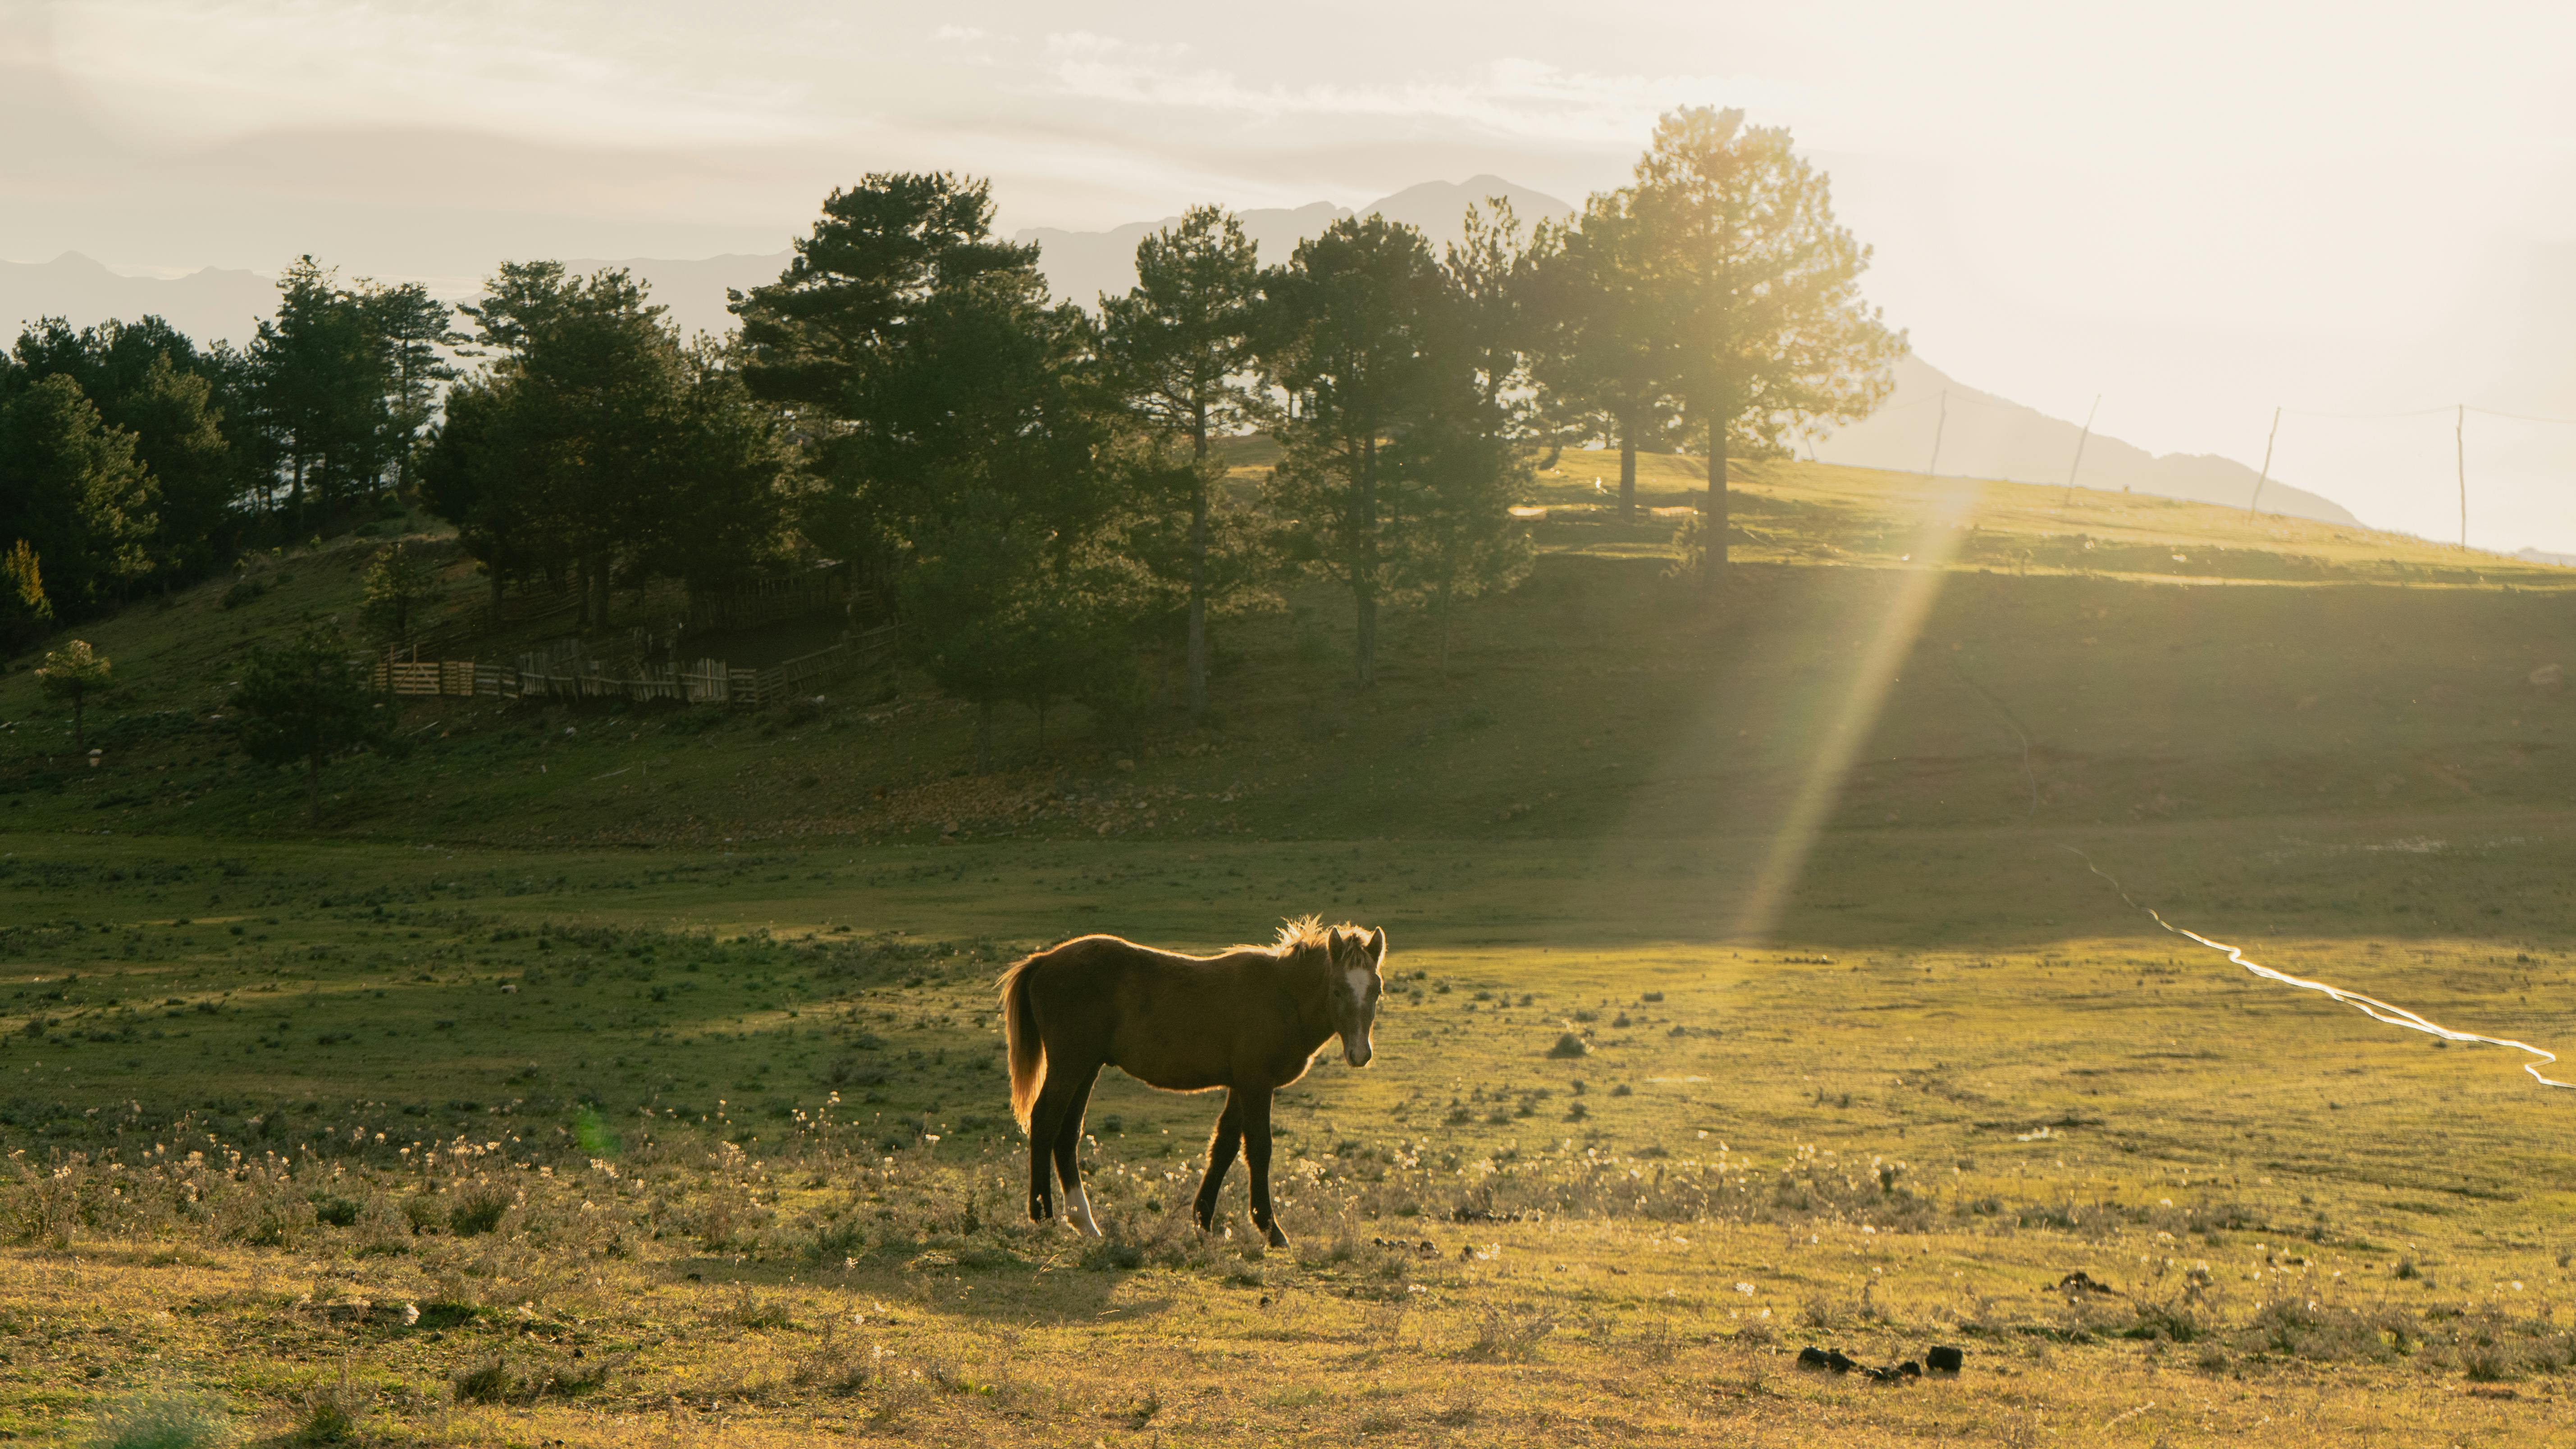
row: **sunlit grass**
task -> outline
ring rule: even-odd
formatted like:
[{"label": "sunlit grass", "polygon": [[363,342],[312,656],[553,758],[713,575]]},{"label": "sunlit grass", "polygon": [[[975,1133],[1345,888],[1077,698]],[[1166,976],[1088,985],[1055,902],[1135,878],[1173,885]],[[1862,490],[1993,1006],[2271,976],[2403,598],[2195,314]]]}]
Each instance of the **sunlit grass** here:
[{"label": "sunlit grass", "polygon": [[[344,1379],[367,1436],[414,1442],[621,1441],[661,1432],[783,1442],[827,1430],[973,1441],[1348,1438],[1433,1442],[1768,1432],[1820,1443],[2041,1433],[2047,1425],[2280,1442],[2317,1430],[2400,1436],[2545,1418],[2567,1364],[2564,1103],[2530,1085],[2504,1053],[2438,1048],[2155,938],[2082,871],[2019,878],[2017,906],[2055,929],[1966,946],[1938,927],[2017,846],[1964,846],[1893,872],[1871,843],[1827,840],[1776,940],[1727,947],[1666,934],[1671,892],[1649,858],[1571,869],[1523,913],[1538,852],[1484,851],[1499,886],[1413,893],[1375,1067],[1321,1066],[1282,1103],[1283,1253],[1195,1233],[1179,1215],[1214,1104],[1107,1080],[1091,1108],[1093,1194],[1115,1236],[1103,1249],[1019,1221],[1023,1164],[990,1050],[989,971],[1051,909],[1048,846],[954,847],[964,875],[870,883],[850,857],[773,854],[759,874],[767,936],[696,924],[732,878],[721,857],[673,858],[657,893],[623,892],[616,861],[518,858],[561,892],[482,891],[475,858],[252,848],[202,875],[145,848],[14,839],[64,849],[40,896],[21,873],[7,898],[52,923],[14,934],[0,1001],[19,1180],[0,1190],[16,1426],[108,1409],[145,1365],[281,1433]],[[2200,924],[2236,928],[2259,900],[2265,957],[2467,1024],[2564,1041],[2568,942],[2526,919],[2469,935],[2386,914],[2341,930],[2343,891],[2448,890],[2469,906],[2521,875],[2564,870],[2556,823],[2525,818],[2513,844],[2369,850],[2413,831],[2278,850],[2265,829],[2144,832],[2126,846],[2131,882]],[[1177,945],[1212,941],[1193,883],[1251,861],[1130,854],[1134,884],[1104,898]],[[1792,1367],[1809,1342],[1876,1364],[1963,1345],[1964,1377],[1886,1390]],[[1262,890],[1334,865],[1322,846],[1274,853]],[[2079,1269],[2117,1296],[2051,1291]]]}]

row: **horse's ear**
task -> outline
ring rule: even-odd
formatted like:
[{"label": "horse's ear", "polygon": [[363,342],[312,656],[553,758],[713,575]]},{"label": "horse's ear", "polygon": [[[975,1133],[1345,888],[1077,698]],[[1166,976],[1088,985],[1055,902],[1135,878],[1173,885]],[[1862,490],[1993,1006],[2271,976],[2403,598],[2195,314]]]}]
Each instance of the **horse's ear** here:
[{"label": "horse's ear", "polygon": [[1381,966],[1385,958],[1387,946],[1387,937],[1384,928],[1376,928],[1364,938],[1372,961],[1373,966]]}]

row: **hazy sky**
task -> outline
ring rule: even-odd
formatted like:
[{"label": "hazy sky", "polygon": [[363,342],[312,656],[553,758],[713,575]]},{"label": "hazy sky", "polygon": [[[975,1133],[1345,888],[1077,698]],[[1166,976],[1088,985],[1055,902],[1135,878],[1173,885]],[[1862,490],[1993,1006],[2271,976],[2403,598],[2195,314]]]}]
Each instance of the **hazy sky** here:
[{"label": "hazy sky", "polygon": [[[2075,419],[2102,393],[2100,428],[2145,446],[2259,459],[2272,405],[2367,413],[2468,403],[2576,418],[2576,15],[2567,4],[1740,5],[1736,4],[877,5],[873,4],[275,0],[0,0],[0,258],[37,261],[71,248],[126,268],[276,267],[304,249],[378,276],[472,277],[503,255],[684,256],[778,249],[829,186],[875,168],[959,167],[994,177],[1006,225],[1105,227],[1212,199],[1241,206],[1360,201],[1418,181],[1491,171],[1568,198],[1621,181],[1660,109],[1714,101],[1787,126],[1835,178],[1840,214],[1878,253],[1868,290],[1927,358],[1961,380]],[[2275,470],[2378,521],[2442,537],[2456,528],[2449,418],[2377,423],[2291,417]],[[2576,430],[2471,418],[2472,537],[2576,551]]]}]

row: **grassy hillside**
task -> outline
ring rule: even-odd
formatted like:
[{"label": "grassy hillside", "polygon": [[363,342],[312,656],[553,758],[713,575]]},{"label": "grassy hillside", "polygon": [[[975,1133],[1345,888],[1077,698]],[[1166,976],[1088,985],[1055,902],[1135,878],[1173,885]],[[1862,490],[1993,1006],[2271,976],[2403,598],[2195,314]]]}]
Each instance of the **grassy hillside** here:
[{"label": "grassy hillside", "polygon": [[[970,721],[914,679],[851,679],[769,714],[434,699],[404,706],[404,753],[334,767],[325,832],[351,837],[529,844],[1031,836],[1523,838],[1759,832],[1815,769],[1814,730],[1838,719],[1861,731],[1832,819],[1848,826],[2079,822],[2567,800],[2566,697],[2532,672],[2570,660],[2576,574],[2375,535],[2167,502],[2085,494],[2061,518],[2055,491],[1780,464],[1746,470],[1740,576],[1714,608],[1665,573],[1669,518],[1630,525],[1553,499],[1589,491],[1589,481],[1549,482],[1539,567],[1521,587],[1463,612],[1445,677],[1428,617],[1395,618],[1382,690],[1348,690],[1348,602],[1320,587],[1221,627],[1217,717],[1202,729],[1170,716],[1138,736],[1109,737],[1078,709],[1059,710],[1041,744],[1033,715],[1010,719],[1002,775],[967,776]],[[215,834],[304,830],[292,780],[234,756],[218,714],[243,648],[306,614],[351,611],[369,540],[263,564],[258,598],[226,580],[83,631],[117,662],[119,690],[94,716],[101,767],[76,766],[65,712],[41,701],[21,659],[0,685],[0,819],[13,827]],[[1654,458],[1644,472],[1654,504],[1680,506],[1688,460]],[[460,615],[481,595],[461,564],[450,582]],[[482,642],[485,659],[513,659],[520,636]]]},{"label": "grassy hillside", "polygon": [[[118,663],[92,770],[16,664],[0,693],[0,1148],[0,1432],[44,1441],[116,1413],[183,1415],[269,1441],[458,1443],[807,1442],[829,1434],[944,1443],[2407,1442],[2545,1439],[2575,1368],[2565,1103],[2493,1049],[2444,1046],[2246,975],[2125,906],[2085,857],[2182,923],[2456,1026],[2554,1045],[2576,1040],[2576,791],[2563,686],[2576,576],[2376,535],[2156,501],[1778,464],[1743,472],[1739,575],[1715,601],[1664,575],[1671,518],[1618,526],[1573,457],[1544,486],[1537,572],[1463,616],[1447,676],[1428,620],[1400,618],[1379,691],[1349,690],[1345,605],[1320,590],[1223,627],[1218,719],[1117,738],[1087,716],[1016,722],[1001,775],[968,774],[969,722],[913,679],[852,680],[765,714],[435,700],[405,707],[406,753],[334,766],[326,821],[308,827],[296,783],[232,755],[218,713],[227,673],[251,638],[354,601],[360,545],[267,561],[257,597],[229,581],[83,631]],[[1395,977],[1370,1070],[1325,1063],[1282,1099],[1282,1253],[1188,1230],[1178,1213],[1215,1103],[1103,1081],[1087,1148],[1107,1245],[1020,1223],[1023,1149],[1004,1107],[988,982],[1018,950],[1088,928],[1206,949],[1308,909],[1387,926]],[[1885,1388],[1792,1366],[1810,1342],[1878,1364],[1962,1344],[1965,1376]],[[1651,504],[1679,508],[1697,484],[1687,459],[1648,464]]]}]

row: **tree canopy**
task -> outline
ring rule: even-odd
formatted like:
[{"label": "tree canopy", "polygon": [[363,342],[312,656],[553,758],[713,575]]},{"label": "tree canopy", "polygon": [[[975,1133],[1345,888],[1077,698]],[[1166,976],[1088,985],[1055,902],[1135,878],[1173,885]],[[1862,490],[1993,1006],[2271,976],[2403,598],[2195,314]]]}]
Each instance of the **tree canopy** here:
[{"label": "tree canopy", "polygon": [[1629,209],[1644,234],[1645,265],[1665,320],[1659,330],[1670,396],[1679,399],[1684,428],[1704,441],[1707,453],[1706,574],[1722,572],[1727,559],[1726,463],[1731,453],[1759,456],[1779,452],[1783,437],[1805,419],[1849,420],[1868,414],[1893,386],[1889,366],[1906,344],[1861,297],[1857,282],[1871,255],[1833,215],[1827,178],[1795,153],[1786,128],[1746,126],[1740,110],[1680,109],[1663,117],[1638,168]]},{"label": "tree canopy", "polygon": [[[1859,417],[1883,397],[1903,342],[1860,297],[1869,253],[1834,219],[1827,182],[1780,131],[1702,107],[1664,116],[1630,183],[1527,235],[1502,199],[1469,209],[1459,241],[1437,256],[1420,231],[1378,215],[1343,218],[1267,267],[1237,216],[1203,205],[1140,240],[1135,286],[1087,310],[1051,297],[1034,247],[995,236],[989,184],[949,172],[878,172],[830,193],[777,281],[730,295],[736,333],[689,341],[624,269],[575,276],[555,260],[504,263],[465,308],[298,258],[279,279],[278,307],[246,349],[199,348],[158,318],[75,329],[55,318],[28,328],[0,366],[0,634],[14,641],[231,566],[250,543],[282,544],[413,497],[450,522],[495,591],[543,583],[577,600],[583,629],[607,627],[616,590],[667,580],[728,586],[791,563],[844,565],[870,605],[895,614],[911,661],[980,711],[979,760],[992,763],[996,709],[1084,699],[1103,720],[1133,721],[1164,701],[1177,658],[1191,716],[1211,710],[1212,622],[1301,573],[1334,582],[1351,598],[1356,685],[1378,683],[1383,612],[1419,604],[1436,624],[1444,673],[1456,604],[1524,577],[1534,550],[1513,505],[1530,497],[1538,449],[1606,445],[1620,452],[1622,517],[1634,511],[1637,452],[1698,441],[1707,454],[1706,572],[1725,566],[1728,458],[1769,453],[1810,420]],[[319,633],[262,658],[245,726],[317,772],[377,710],[342,698]],[[379,641],[411,637],[436,584],[427,562],[399,543],[374,559],[360,619]],[[1257,487],[1250,473],[1260,432],[1277,451]]]}]

